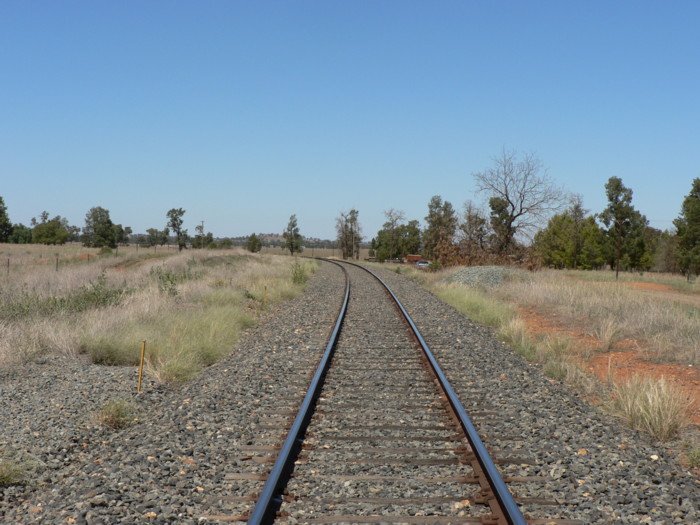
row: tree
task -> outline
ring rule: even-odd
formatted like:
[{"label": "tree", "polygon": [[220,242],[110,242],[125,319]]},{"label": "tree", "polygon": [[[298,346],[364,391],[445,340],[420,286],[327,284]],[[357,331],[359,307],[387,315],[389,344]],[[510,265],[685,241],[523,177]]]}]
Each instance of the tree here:
[{"label": "tree", "polygon": [[146,230],[147,235],[146,240],[149,246],[163,245],[167,243],[169,234],[169,229],[166,227],[163,231],[155,228],[150,228]]},{"label": "tree", "polygon": [[196,232],[195,236],[192,241],[192,248],[215,248],[216,244],[214,240],[213,235],[211,232],[204,233],[204,223],[202,222],[201,224],[195,227]]},{"label": "tree", "polygon": [[247,250],[251,252],[256,253],[261,251],[262,245],[260,238],[253,232],[247,239],[246,246]]},{"label": "tree", "polygon": [[461,258],[471,262],[480,261],[484,260],[488,247],[488,240],[490,232],[489,223],[483,212],[474,205],[471,201],[467,201],[464,205],[463,221],[459,224],[457,232],[458,246],[460,252]]},{"label": "tree", "polygon": [[12,233],[13,227],[8,215],[6,206],[2,197],[0,195],[0,242],[8,242],[9,237]]},{"label": "tree", "polygon": [[342,254],[343,259],[354,258],[359,259],[360,245],[362,238],[361,226],[358,219],[359,213],[356,209],[351,209],[348,213],[340,212],[340,214],[336,219],[337,242]]},{"label": "tree", "polygon": [[517,235],[532,235],[536,229],[540,225],[552,214],[560,210],[563,204],[564,193],[551,181],[538,158],[531,154],[524,154],[520,160],[514,151],[509,152],[504,149],[500,156],[493,158],[494,166],[473,175],[476,181],[478,192],[486,193],[489,197],[491,225],[497,238],[496,249],[501,254],[509,254]]},{"label": "tree", "polygon": [[293,255],[302,251],[301,242],[302,244],[302,237],[299,231],[296,214],[291,215],[286,229],[283,234],[285,240],[284,247],[290,251],[290,255]]},{"label": "tree", "polygon": [[692,184],[691,191],[684,199],[679,217],[673,221],[677,231],[679,255],[679,261],[681,269],[688,273],[700,274],[700,178],[695,178]]},{"label": "tree", "polygon": [[41,222],[37,223],[34,218],[35,225],[32,231],[32,242],[38,244],[61,245],[66,243],[70,236],[68,223],[67,219],[57,216],[48,221],[48,212],[43,212],[41,216]]},{"label": "tree", "polygon": [[608,205],[599,217],[607,229],[610,251],[609,261],[616,271],[616,279],[618,278],[620,267],[624,257],[625,265],[630,268],[638,268],[650,263],[646,253],[644,231],[648,223],[645,217],[635,210],[632,204],[632,190],[624,186],[621,179],[617,177],[610,177],[605,187]]},{"label": "tree", "polygon": [[99,206],[90,209],[86,214],[82,237],[83,245],[89,247],[105,247],[116,248],[115,229],[113,222],[111,221],[109,211]]},{"label": "tree", "polygon": [[443,202],[441,197],[436,195],[432,197],[428,205],[428,214],[425,218],[426,222],[426,227],[423,233],[423,255],[429,259],[433,259],[442,264],[445,264],[451,256],[454,250],[454,239],[458,221],[454,210],[450,202],[446,201]]},{"label": "tree", "polygon": [[576,196],[572,202],[571,207],[562,213],[556,214],[551,217],[546,228],[536,234],[534,240],[534,249],[541,259],[544,265],[557,268],[584,269],[593,269],[602,266],[605,262],[605,233],[600,229],[593,216],[587,215],[587,211],[582,208],[580,197]]},{"label": "tree", "polygon": [[17,244],[28,244],[32,242],[32,229],[20,223],[18,224],[14,224],[12,228],[12,232],[8,238],[7,242]]},{"label": "tree", "polygon": [[183,217],[185,213],[185,210],[181,208],[172,208],[167,213],[168,221],[167,226],[169,229],[175,236],[179,251],[183,250],[186,246],[188,235],[187,229],[182,229],[183,221]]}]

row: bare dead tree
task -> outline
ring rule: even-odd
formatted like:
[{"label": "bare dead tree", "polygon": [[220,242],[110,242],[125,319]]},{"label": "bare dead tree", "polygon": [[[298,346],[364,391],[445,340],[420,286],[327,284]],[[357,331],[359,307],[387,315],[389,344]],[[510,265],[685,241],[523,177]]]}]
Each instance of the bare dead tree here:
[{"label": "bare dead tree", "polygon": [[566,200],[566,194],[549,177],[540,160],[532,154],[524,154],[520,159],[516,151],[508,151],[504,149],[500,155],[493,158],[494,166],[473,174],[477,185],[478,192],[487,194],[489,201],[491,225],[497,237],[497,251],[503,254],[510,250],[517,236],[531,237],[535,230],[546,221],[550,215],[562,209]]}]

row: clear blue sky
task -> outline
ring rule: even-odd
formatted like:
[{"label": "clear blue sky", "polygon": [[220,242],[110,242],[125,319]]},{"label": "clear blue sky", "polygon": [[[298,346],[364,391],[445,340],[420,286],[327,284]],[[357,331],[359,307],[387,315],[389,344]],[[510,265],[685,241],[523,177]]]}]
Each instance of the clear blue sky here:
[{"label": "clear blue sky", "polygon": [[657,228],[669,228],[700,169],[700,1],[589,1],[296,1],[262,2],[224,1],[113,2],[28,0],[0,2],[0,191],[12,221],[27,224],[44,209],[82,227],[86,212],[95,205],[109,209],[113,221],[138,231],[165,226],[168,208],[186,208],[185,225],[192,233],[201,220],[216,237],[281,232],[295,213],[303,235],[333,239],[337,213],[357,207],[367,240],[383,225],[385,209],[394,208],[423,223],[431,196],[440,195],[460,211],[465,200],[479,201],[472,174],[488,167],[503,148],[536,153],[558,185],[582,195],[585,207],[596,213],[605,207],[604,183],[615,175],[634,191],[633,203]]}]

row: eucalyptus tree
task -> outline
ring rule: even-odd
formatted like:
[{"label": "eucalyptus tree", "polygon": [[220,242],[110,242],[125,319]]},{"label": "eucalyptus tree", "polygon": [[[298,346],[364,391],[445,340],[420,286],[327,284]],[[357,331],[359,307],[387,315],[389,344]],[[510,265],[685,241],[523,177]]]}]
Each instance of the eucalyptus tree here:
[{"label": "eucalyptus tree", "polygon": [[363,238],[362,229],[358,219],[359,213],[357,209],[352,209],[348,212],[341,212],[336,219],[336,224],[337,240],[343,259],[354,258],[359,260],[360,244]]},{"label": "eucalyptus tree", "polygon": [[679,263],[681,268],[690,275],[690,273],[700,274],[700,178],[695,178],[692,184],[691,191],[684,199],[679,217],[673,221],[677,231]]},{"label": "eucalyptus tree", "polygon": [[300,253],[302,250],[302,236],[299,229],[296,215],[294,213],[290,218],[286,228],[283,234],[284,240],[284,247],[290,251],[290,255],[294,255],[294,253]]}]

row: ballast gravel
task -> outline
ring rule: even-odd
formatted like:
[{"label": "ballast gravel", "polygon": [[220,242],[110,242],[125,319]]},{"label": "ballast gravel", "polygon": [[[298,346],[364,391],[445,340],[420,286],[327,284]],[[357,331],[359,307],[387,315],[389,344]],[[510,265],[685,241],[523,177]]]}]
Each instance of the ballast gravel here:
[{"label": "ballast gravel", "polygon": [[[136,395],[136,369],[95,366],[77,358],[46,356],[30,364],[0,373],[0,456],[25,469],[25,483],[0,489],[0,523],[85,524],[140,523],[215,523],[215,516],[232,515],[250,508],[244,499],[260,489],[260,482],[240,474],[268,472],[270,464],[256,464],[246,447],[264,440],[279,441],[279,407],[288,410],[302,394],[306,378],[299,379],[296,371],[314,366],[322,353],[333,318],[342,298],[340,271],[323,263],[303,295],[279,308],[246,334],[228,358],[181,387],[160,386],[147,378],[142,395]],[[494,414],[479,421],[480,430],[490,438],[533,457],[532,475],[548,474],[548,490],[556,492],[561,517],[591,523],[700,523],[700,487],[696,478],[681,467],[663,447],[626,428],[585,403],[558,382],[548,379],[496,339],[490,330],[475,324],[411,281],[392,272],[379,272],[402,300],[445,369],[467,409]],[[93,417],[108,400],[125,399],[136,405],[135,420],[123,430],[106,430]]]}]

